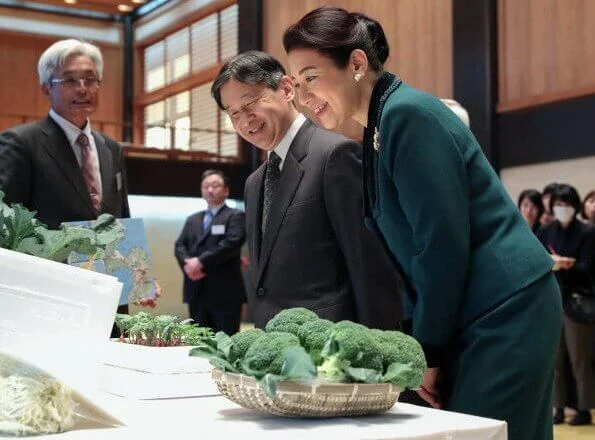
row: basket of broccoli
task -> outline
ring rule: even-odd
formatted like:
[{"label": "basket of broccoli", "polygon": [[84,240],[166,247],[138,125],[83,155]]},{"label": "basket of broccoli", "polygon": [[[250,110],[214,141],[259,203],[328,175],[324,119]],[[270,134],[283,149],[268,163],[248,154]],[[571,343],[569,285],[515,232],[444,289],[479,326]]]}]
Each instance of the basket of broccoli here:
[{"label": "basket of broccoli", "polygon": [[208,358],[214,367],[213,377],[219,389],[226,397],[244,407],[272,414],[297,417],[330,417],[362,415],[383,412],[394,406],[401,390],[420,388],[427,362],[420,344],[413,338],[398,331],[386,331],[374,329],[349,321],[333,322],[319,318],[315,313],[304,308],[293,308],[281,311],[267,323],[264,330],[252,329],[229,336],[222,332],[203,338],[199,344],[190,351],[190,355]]}]

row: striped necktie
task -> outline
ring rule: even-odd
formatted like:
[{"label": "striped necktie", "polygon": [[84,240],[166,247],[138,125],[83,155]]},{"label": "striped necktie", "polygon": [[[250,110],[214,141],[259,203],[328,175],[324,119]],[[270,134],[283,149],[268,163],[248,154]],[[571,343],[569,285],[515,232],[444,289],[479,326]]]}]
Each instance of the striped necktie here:
[{"label": "striped necktie", "polygon": [[89,192],[94,210],[98,213],[101,211],[102,199],[101,190],[99,180],[99,171],[97,163],[93,159],[90,149],[90,143],[86,134],[81,133],[77,139],[77,142],[81,149],[81,167],[85,183]]}]

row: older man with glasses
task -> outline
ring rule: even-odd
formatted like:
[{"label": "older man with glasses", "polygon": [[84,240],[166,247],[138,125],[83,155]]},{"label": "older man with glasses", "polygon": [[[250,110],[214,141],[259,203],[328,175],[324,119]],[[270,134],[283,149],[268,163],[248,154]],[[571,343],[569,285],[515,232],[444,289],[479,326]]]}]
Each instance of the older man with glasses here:
[{"label": "older man with glasses", "polygon": [[[73,39],[59,41],[50,46],[40,57],[38,67],[41,90],[51,103],[49,114],[45,119],[11,128],[0,134],[0,189],[6,194],[5,201],[9,203],[20,203],[29,209],[37,212],[37,218],[54,230],[63,222],[92,220],[102,213],[109,213],[118,218],[130,217],[127,195],[127,185],[122,148],[118,143],[105,135],[92,129],[89,117],[96,111],[103,72],[103,60],[100,50],[91,44]],[[127,305],[123,305],[117,310],[121,313],[127,312]]]}]

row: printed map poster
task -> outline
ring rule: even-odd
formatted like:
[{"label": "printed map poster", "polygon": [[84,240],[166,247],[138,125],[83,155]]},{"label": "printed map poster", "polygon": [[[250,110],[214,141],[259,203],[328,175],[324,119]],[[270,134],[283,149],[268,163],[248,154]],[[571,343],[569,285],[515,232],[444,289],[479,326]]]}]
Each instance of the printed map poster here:
[{"label": "printed map poster", "polygon": [[[151,258],[142,218],[116,219],[124,229],[124,235],[122,240],[115,243],[106,250],[105,259],[101,262],[89,260],[89,256],[73,253],[68,257],[68,264],[82,267],[114,276],[123,284],[119,305],[123,305],[136,302],[142,298],[155,298],[156,294],[154,279],[152,272]],[[65,222],[66,225],[90,227],[93,221]]]}]

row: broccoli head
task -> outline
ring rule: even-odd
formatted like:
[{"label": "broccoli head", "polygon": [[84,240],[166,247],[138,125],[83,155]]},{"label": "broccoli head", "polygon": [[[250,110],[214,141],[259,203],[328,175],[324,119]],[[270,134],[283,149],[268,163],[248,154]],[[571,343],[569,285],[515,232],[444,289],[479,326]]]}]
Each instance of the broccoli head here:
[{"label": "broccoli head", "polygon": [[343,321],[336,322],[333,327],[333,330],[338,330],[346,328],[354,328],[352,327],[358,328],[362,330],[369,330],[367,327],[361,324],[348,320],[341,320]]},{"label": "broccoli head", "polygon": [[262,335],[251,344],[244,355],[243,366],[244,370],[249,374],[254,375],[270,373],[280,375],[284,359],[284,350],[289,347],[300,346],[299,338],[294,334],[282,332],[270,332]]},{"label": "broccoli head", "polygon": [[265,327],[266,332],[285,332],[297,335],[298,328],[306,322],[319,319],[315,313],[305,308],[298,307],[283,310],[276,315],[270,320],[268,322]]},{"label": "broccoli head", "polygon": [[323,363],[318,369],[318,373],[331,381],[342,382],[347,380],[346,370],[348,367],[357,368],[363,368],[378,371],[381,375],[383,364],[383,359],[375,339],[368,328],[359,324],[353,325],[342,325],[340,326],[334,325],[331,330],[331,337],[327,342],[321,354]]},{"label": "broccoli head", "polygon": [[229,355],[229,361],[233,363],[235,361],[243,358],[247,351],[250,346],[260,337],[266,333],[261,329],[255,328],[244,331],[236,333],[230,337],[232,343]]},{"label": "broccoli head", "polygon": [[406,388],[416,389],[420,387],[423,379],[423,376],[427,366],[425,356],[422,348],[418,341],[412,337],[398,331],[388,330],[371,330],[374,338],[382,354],[384,371],[386,371],[391,364],[396,363],[404,365],[409,364],[412,369],[411,373],[405,377],[400,385]]},{"label": "broccoli head", "polygon": [[308,321],[298,328],[297,335],[302,345],[311,356],[315,364],[319,364],[321,362],[321,358],[320,354],[325,344],[331,333],[331,329],[334,325],[334,323],[328,320],[322,319],[316,319],[318,320]]}]

